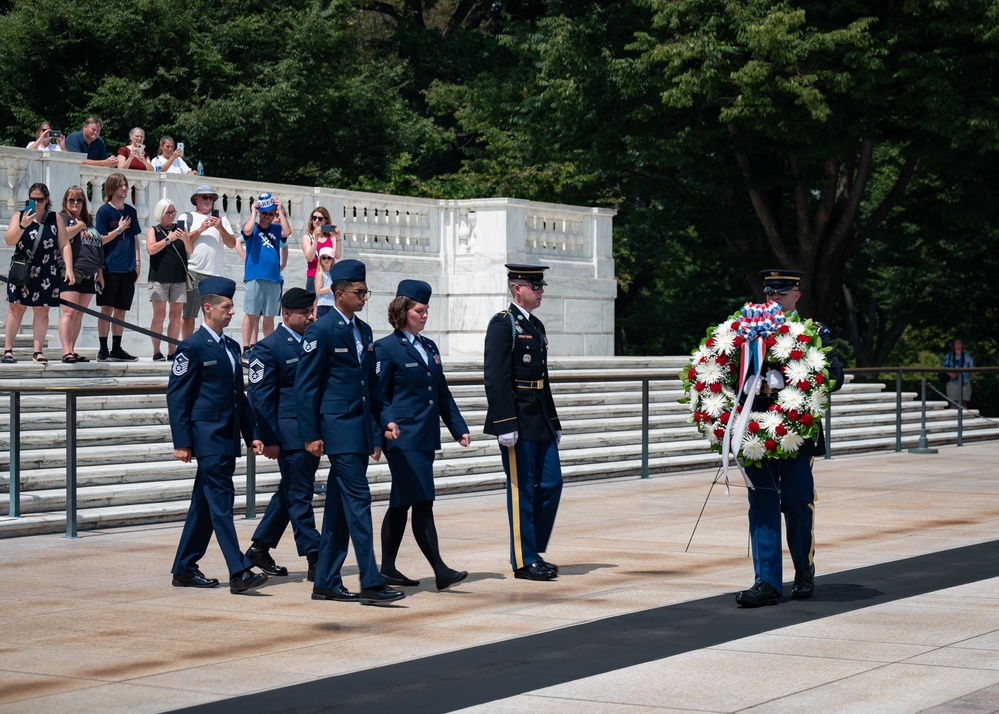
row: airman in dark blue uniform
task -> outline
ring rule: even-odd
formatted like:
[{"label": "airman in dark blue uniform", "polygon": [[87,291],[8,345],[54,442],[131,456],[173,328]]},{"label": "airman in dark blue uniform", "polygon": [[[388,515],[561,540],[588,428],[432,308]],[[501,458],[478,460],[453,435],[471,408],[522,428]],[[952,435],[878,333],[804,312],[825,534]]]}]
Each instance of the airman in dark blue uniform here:
[{"label": "airman in dark blue uniform", "polygon": [[385,450],[392,477],[390,502],[381,529],[382,553],[381,573],[387,584],[415,586],[420,582],[408,578],[397,570],[395,561],[405,530],[409,507],[413,509],[413,533],[421,550],[434,569],[437,590],[443,590],[467,577],[467,572],[450,569],[441,558],[433,513],[435,493],[433,467],[435,451],[441,449],[440,424],[442,419],[455,440],[467,447],[470,442],[470,435],[447,384],[439,351],[435,343],[421,334],[428,317],[428,305],[432,291],[428,283],[417,280],[404,280],[399,283],[396,297],[388,306],[388,318],[396,331],[374,343],[376,368],[386,400],[390,403],[400,430],[399,439],[385,442]]},{"label": "airman in dark blue uniform", "polygon": [[[327,455],[331,462],[318,560],[312,597],[317,600],[359,601],[363,604],[384,605],[404,597],[404,593],[387,587],[378,570],[373,545],[370,491],[366,476],[369,455],[380,458],[382,433],[391,440],[399,435],[390,406],[384,402],[375,371],[372,330],[355,315],[362,310],[368,297],[365,266],[358,260],[342,260],[330,270],[335,301],[334,309],[307,328],[303,340],[304,353],[298,371],[298,423],[300,437],[308,451],[316,456]],[[344,588],[340,572],[351,540],[358,561],[361,590],[359,595]]]},{"label": "airman in dark blue uniform", "polygon": [[511,562],[516,578],[545,581],[557,579],[558,567],[540,557],[546,551],[553,528],[562,490],[562,476],[558,450],[561,428],[548,380],[548,341],[543,324],[532,313],[541,303],[546,283],[543,278],[547,266],[508,264],[508,284],[514,300],[508,309],[494,316],[487,327],[484,354],[484,377],[488,408],[484,432],[497,436],[507,477],[507,501],[511,538]]},{"label": "airman in dark blue uniform", "polygon": [[263,444],[254,438],[254,418],[244,390],[239,344],[222,334],[233,315],[234,281],[211,276],[199,284],[204,320],[202,327],[178,345],[168,385],[167,399],[175,457],[186,463],[196,457],[197,469],[191,503],[172,570],[174,587],[216,587],[219,581],[201,574],[197,563],[204,556],[213,531],[225,558],[230,576],[230,592],[241,593],[263,584],[268,579],[266,574],[254,572],[239,546],[233,520],[235,459],[241,455],[241,436],[256,454],[263,454]]},{"label": "airman in dark blue uniform", "polygon": [[[784,459],[765,459],[759,467],[746,464],[745,469],[754,487],[748,490],[749,506],[749,523],[756,582],[750,589],[737,593],[736,602],[744,607],[776,605],[782,593],[781,512],[786,523],[786,539],[796,572],[790,596],[796,599],[809,599],[814,593],[814,509],[815,493],[812,466],[815,455],[824,453],[824,438],[820,422],[818,437],[802,444],[796,456]],[[794,315],[800,294],[799,283],[805,272],[791,270],[769,269],[761,271],[766,297],[780,304],[785,315]],[[835,351],[831,350],[825,354],[829,363],[829,377],[835,381],[834,390],[841,388],[844,376],[843,366]],[[776,400],[776,390],[766,389],[756,397],[753,406],[753,411],[766,411]],[[831,347],[831,335],[827,327],[821,326],[818,331],[823,347]]]},{"label": "airman in dark blue uniform", "polygon": [[299,362],[304,354],[302,339],[307,327],[312,324],[314,296],[301,288],[294,287],[285,292],[281,299],[283,324],[254,346],[248,368],[249,398],[255,416],[257,437],[264,445],[264,455],[278,459],[282,479],[253,535],[253,544],[245,554],[252,563],[271,576],[283,576],[289,574],[287,568],[276,564],[268,551],[276,547],[287,526],[291,524],[299,556],[305,556],[308,564],[307,580],[313,582],[318,555],[320,538],[316,526],[312,502],[319,457],[306,451],[298,430],[296,380]]}]

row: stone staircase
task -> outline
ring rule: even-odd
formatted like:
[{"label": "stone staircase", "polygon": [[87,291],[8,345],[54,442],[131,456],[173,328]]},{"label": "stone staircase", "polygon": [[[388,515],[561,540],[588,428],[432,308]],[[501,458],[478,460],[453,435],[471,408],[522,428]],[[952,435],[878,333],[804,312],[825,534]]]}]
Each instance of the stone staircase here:
[{"label": "stone staircase", "polygon": [[[581,376],[632,373],[669,375],[650,384],[649,469],[651,474],[716,466],[720,461],[688,421],[677,373],[686,362],[685,356],[654,358],[552,358],[552,376],[582,381],[557,382],[553,387],[565,434],[560,449],[565,480],[641,476],[642,382],[585,382]],[[162,393],[80,397],[77,406],[77,501],[79,529],[182,520],[187,510],[195,467],[173,459],[165,397]],[[38,364],[23,361],[0,369],[0,501],[0,538],[65,530],[66,489],[66,398],[60,393],[21,396],[20,518],[9,518],[10,454],[10,403],[4,385],[68,384],[86,380],[94,386],[164,388],[171,365],[153,363],[146,358],[136,363]],[[486,408],[480,362],[454,360],[446,363],[452,390],[473,435],[471,448],[460,448],[442,427],[443,448],[435,464],[438,494],[500,488],[506,483],[495,439],[481,434]],[[895,448],[895,394],[885,392],[883,384],[849,382],[834,396],[832,455]],[[942,402],[928,403],[927,436],[930,447],[957,443],[956,411],[945,409]],[[275,460],[255,459],[257,515],[261,515],[280,477]],[[920,432],[920,406],[915,393],[903,394],[903,448],[917,446]],[[964,441],[999,439],[999,426],[968,410],[964,416]],[[374,499],[387,499],[391,478],[385,463],[371,463],[368,474]],[[236,475],[236,512],[246,510],[246,457],[238,461]],[[326,468],[321,466],[318,481],[324,481]]]}]

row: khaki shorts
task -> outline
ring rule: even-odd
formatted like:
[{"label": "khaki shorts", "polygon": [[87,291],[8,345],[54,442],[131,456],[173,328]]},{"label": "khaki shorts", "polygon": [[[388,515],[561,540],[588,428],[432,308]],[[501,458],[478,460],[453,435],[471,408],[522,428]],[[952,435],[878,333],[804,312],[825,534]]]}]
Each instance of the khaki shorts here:
[{"label": "khaki shorts", "polygon": [[184,318],[197,318],[201,310],[200,295],[198,288],[200,281],[205,278],[211,276],[190,270],[188,271],[192,281],[192,289],[187,291],[187,299],[184,306],[183,315]]},{"label": "khaki shorts", "polygon": [[148,284],[149,301],[162,301],[172,303],[187,303],[187,296],[186,283],[162,283],[158,281],[153,281]]}]

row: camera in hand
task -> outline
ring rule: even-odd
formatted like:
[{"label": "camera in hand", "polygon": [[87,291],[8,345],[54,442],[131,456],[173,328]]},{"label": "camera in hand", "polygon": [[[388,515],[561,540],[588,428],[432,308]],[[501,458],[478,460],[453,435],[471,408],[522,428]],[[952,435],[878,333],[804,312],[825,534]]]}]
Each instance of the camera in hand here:
[{"label": "camera in hand", "polygon": [[210,215],[215,218],[218,218],[220,214],[218,209],[212,209]]},{"label": "camera in hand", "polygon": [[321,227],[321,233],[331,233],[335,232],[337,228],[335,224],[326,224]]},{"label": "camera in hand", "polygon": [[181,219],[176,222],[174,226],[175,230],[187,231],[187,225],[185,220]]},{"label": "camera in hand", "polygon": [[60,131],[50,130],[48,133],[49,138],[52,139],[58,139],[62,137],[62,133]]}]

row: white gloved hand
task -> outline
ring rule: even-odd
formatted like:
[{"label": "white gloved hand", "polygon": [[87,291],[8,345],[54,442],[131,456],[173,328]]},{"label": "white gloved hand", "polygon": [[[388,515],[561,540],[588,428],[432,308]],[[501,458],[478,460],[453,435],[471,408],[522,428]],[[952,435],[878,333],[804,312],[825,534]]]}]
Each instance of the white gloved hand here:
[{"label": "white gloved hand", "polygon": [[555,435],[556,446],[557,445],[559,445],[561,441],[562,435],[562,431],[560,430],[556,430]]},{"label": "white gloved hand", "polygon": [[518,440],[518,432],[515,431],[504,434],[498,435],[498,441],[501,446],[506,447],[510,447],[515,446]]},{"label": "white gloved hand", "polygon": [[747,378],[747,379],[743,387],[743,393],[748,396],[749,394],[759,395],[763,379],[758,378],[754,375]]},{"label": "white gloved hand", "polygon": [[785,381],[783,376],[779,370],[771,369],[766,374],[766,383],[773,389],[781,389],[785,387]]}]

